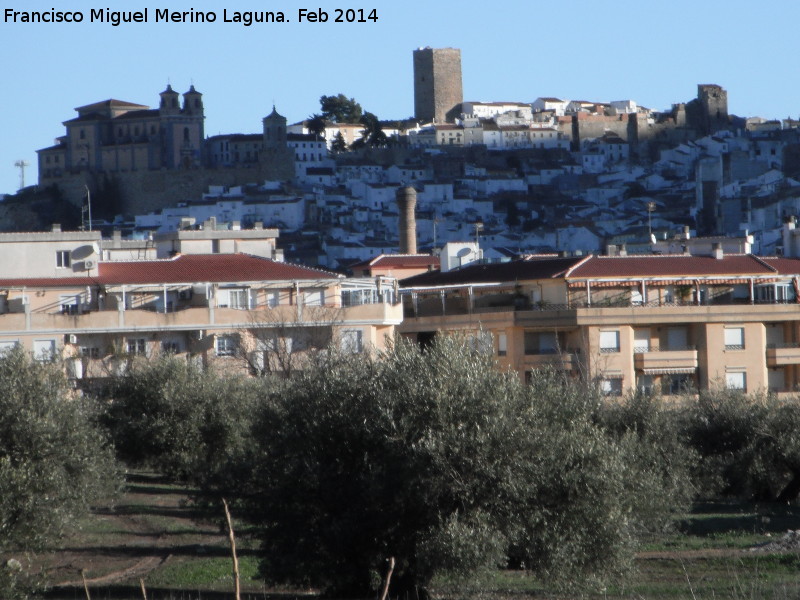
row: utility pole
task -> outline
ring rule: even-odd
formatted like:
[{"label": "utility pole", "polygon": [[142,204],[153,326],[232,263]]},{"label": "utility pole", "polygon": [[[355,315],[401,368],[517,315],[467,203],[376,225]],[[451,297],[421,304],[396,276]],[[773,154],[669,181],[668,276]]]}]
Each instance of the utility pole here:
[{"label": "utility pole", "polygon": [[85,185],[86,194],[87,198],[88,212],[88,223],[89,231],[92,231],[92,221],[91,200],[91,196],[90,191],[87,185]]},{"label": "utility pole", "polygon": [[20,184],[19,189],[23,189],[25,186],[25,168],[29,166],[28,162],[22,159],[15,161],[14,166],[20,169]]}]

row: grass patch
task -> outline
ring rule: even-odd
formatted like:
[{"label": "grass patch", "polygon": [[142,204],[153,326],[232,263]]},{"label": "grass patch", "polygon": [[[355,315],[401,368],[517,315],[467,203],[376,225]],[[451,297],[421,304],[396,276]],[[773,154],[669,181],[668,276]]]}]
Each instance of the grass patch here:
[{"label": "grass patch", "polygon": [[[196,558],[166,564],[147,576],[145,583],[154,586],[181,589],[232,589],[233,582],[231,558],[214,557],[216,558]],[[254,557],[247,556],[239,558],[240,579],[242,583],[260,584],[262,580],[258,579],[258,560]]]}]

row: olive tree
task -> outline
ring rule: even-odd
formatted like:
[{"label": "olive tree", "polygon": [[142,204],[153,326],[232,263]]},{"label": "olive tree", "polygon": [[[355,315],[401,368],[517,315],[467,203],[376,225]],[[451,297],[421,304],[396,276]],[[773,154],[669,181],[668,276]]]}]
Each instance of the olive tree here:
[{"label": "olive tree", "polygon": [[254,437],[259,445],[249,495],[251,515],[263,532],[266,575],[275,580],[315,585],[337,594],[365,594],[376,590],[387,558],[397,559],[390,595],[424,596],[436,572],[467,574],[504,564],[511,558],[550,579],[604,576],[624,568],[648,507],[640,502],[641,496],[674,493],[661,476],[632,483],[626,469],[636,447],[615,437],[596,422],[596,397],[551,373],[542,374],[526,387],[515,374],[500,372],[490,358],[457,339],[440,339],[424,350],[400,341],[378,358],[343,356],[302,372],[284,392],[261,404]]},{"label": "olive tree", "polygon": [[105,393],[108,405],[104,421],[115,439],[119,457],[130,464],[149,466],[174,477],[197,484],[210,491],[227,489],[241,479],[241,469],[249,469],[249,461],[245,458],[251,447],[249,435],[253,404],[261,394],[257,391],[262,385],[259,381],[240,377],[226,377],[212,370],[203,370],[177,357],[166,356],[138,363],[135,367],[114,379]]},{"label": "olive tree", "polygon": [[5,557],[0,566],[0,586],[4,598],[24,598],[34,582],[26,572],[26,561],[15,558],[18,553],[40,548],[55,541],[80,517],[86,514],[93,503],[113,494],[122,479],[107,438],[96,422],[96,404],[72,390],[59,363],[34,361],[20,349],[0,354],[0,554]]}]

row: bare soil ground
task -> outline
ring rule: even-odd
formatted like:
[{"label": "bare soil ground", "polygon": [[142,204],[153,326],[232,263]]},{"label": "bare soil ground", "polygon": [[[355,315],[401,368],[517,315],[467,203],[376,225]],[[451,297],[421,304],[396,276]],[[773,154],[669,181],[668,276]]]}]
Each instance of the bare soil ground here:
[{"label": "bare soil ground", "polygon": [[[80,528],[62,540],[59,546],[31,556],[28,562],[32,571],[41,573],[48,585],[47,597],[62,599],[85,598],[84,581],[93,599],[141,599],[140,579],[144,580],[149,600],[164,598],[179,600],[200,597],[207,599],[232,597],[230,593],[206,589],[200,593],[184,592],[177,589],[147,584],[149,577],[164,567],[201,558],[226,558],[230,557],[227,534],[218,527],[200,519],[203,515],[187,505],[187,491],[154,474],[134,473],[129,475],[125,489],[112,506],[100,507],[84,520]],[[256,589],[250,584],[250,592],[261,598],[285,595],[260,586]],[[244,543],[240,556],[249,553]]]}]

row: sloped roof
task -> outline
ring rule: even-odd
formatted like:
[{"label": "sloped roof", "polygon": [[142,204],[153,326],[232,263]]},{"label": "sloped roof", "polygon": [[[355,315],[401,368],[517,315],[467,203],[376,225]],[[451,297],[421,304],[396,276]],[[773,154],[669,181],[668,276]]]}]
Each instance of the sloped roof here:
[{"label": "sloped roof", "polygon": [[97,282],[104,284],[140,284],[208,282],[213,283],[259,281],[276,281],[322,279],[338,279],[338,275],[325,271],[302,266],[284,263],[245,254],[212,254],[210,255],[181,255],[172,259],[163,260],[100,263]]},{"label": "sloped roof", "polygon": [[776,270],[779,274],[786,275],[800,275],[800,259],[796,258],[772,257],[761,257],[760,260]]},{"label": "sloped roof", "polygon": [[531,258],[501,263],[479,264],[470,264],[462,268],[445,272],[435,271],[421,274],[401,280],[401,287],[429,287],[441,285],[457,285],[475,283],[508,282],[523,280],[544,279],[562,277],[568,269],[582,261],[586,257],[571,257],[567,258]]},{"label": "sloped roof", "polygon": [[385,268],[418,268],[431,266],[438,267],[440,263],[439,257],[426,254],[381,254],[374,258],[352,265],[352,268],[364,268],[368,267]]},{"label": "sloped roof", "polygon": [[108,99],[106,100],[90,104],[75,108],[76,111],[81,111],[98,110],[108,108],[119,108],[142,109],[148,109],[148,106],[115,99]]},{"label": "sloped roof", "polygon": [[726,255],[719,259],[708,256],[662,255],[621,256],[596,256],[561,258],[550,258],[536,257],[503,263],[485,264],[472,264],[459,269],[443,273],[436,271],[413,276],[401,281],[402,287],[431,287],[449,285],[463,285],[495,282],[500,283],[504,282],[558,278],[569,280],[598,279],[620,279],[646,277],[660,277],[690,279],[696,277],[736,277],[782,275],[800,275],[800,259],[786,258],[762,258],[751,255]]},{"label": "sloped roof", "polygon": [[572,279],[593,278],[638,277],[668,276],[673,277],[714,276],[738,276],[775,274],[776,270],[752,255],[726,255],[720,259],[708,256],[662,255],[645,255],[641,256],[593,256],[570,272],[568,278]]},{"label": "sloped roof", "polygon": [[182,255],[169,259],[99,262],[98,277],[9,278],[0,280],[0,287],[62,287],[69,288],[96,285],[145,285],[191,283],[235,283],[240,282],[339,279],[343,276],[331,272],[299,265],[285,263],[246,254],[200,254],[196,255]]},{"label": "sloped roof", "polygon": [[0,279],[0,288],[17,288],[28,287],[32,288],[47,287],[52,288],[56,287],[71,288],[84,287],[88,285],[95,285],[98,281],[92,277],[63,277],[59,278],[6,278]]}]

